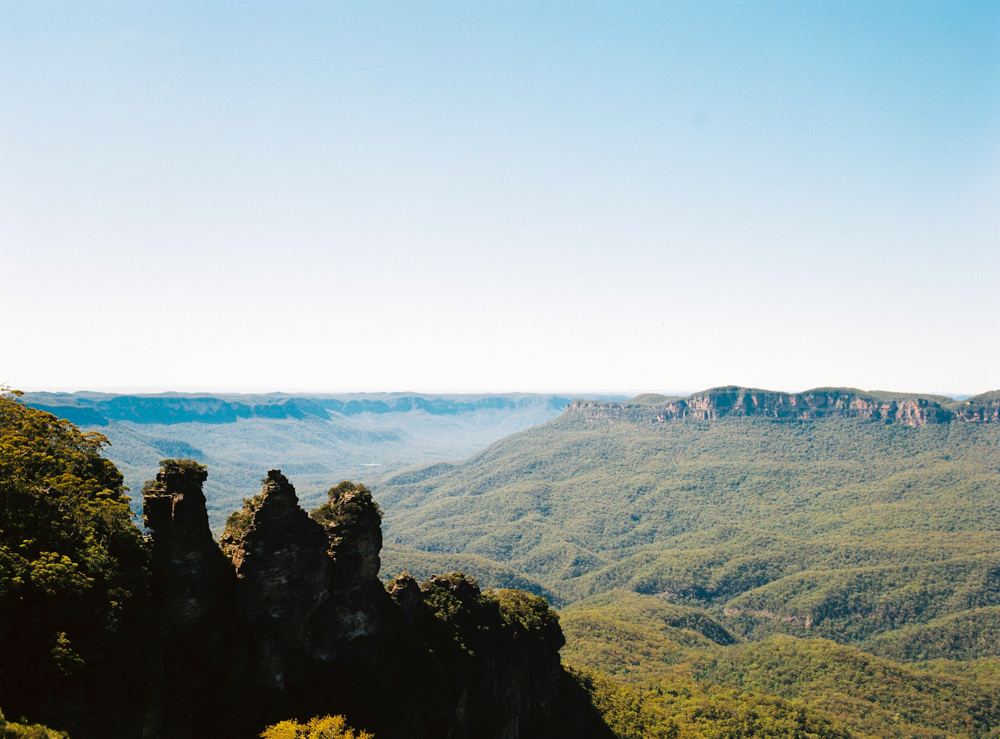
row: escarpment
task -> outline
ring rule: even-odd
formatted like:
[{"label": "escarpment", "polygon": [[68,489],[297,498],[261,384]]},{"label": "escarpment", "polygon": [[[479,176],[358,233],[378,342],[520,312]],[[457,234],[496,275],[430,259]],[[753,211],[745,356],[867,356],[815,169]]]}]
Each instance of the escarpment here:
[{"label": "escarpment", "polygon": [[661,396],[641,396],[627,402],[575,401],[568,406],[569,415],[587,420],[609,422],[659,423],[682,420],[714,420],[726,417],[759,417],[780,420],[812,421],[827,418],[856,418],[868,421],[916,426],[957,421],[995,423],[1000,422],[1000,397],[995,391],[960,402],[937,396],[924,397],[904,394],[870,393],[851,389],[823,388],[797,393],[786,393],[727,386],[712,389],[683,398],[669,398]]},{"label": "escarpment", "polygon": [[564,644],[557,618],[543,599],[516,591],[482,592],[475,581],[460,574],[433,578],[422,586],[405,573],[393,582],[390,594],[378,579],[381,512],[366,487],[346,482],[330,490],[328,503],[309,514],[301,509],[292,484],[277,470],[268,471],[262,490],[229,519],[220,545],[211,539],[201,486],[206,470],[195,463],[170,461],[145,491],[144,509],[153,555],[153,593],[160,626],[166,691],[149,710],[142,736],[168,739],[253,736],[277,720],[338,713],[382,739],[579,737],[606,736],[606,728],[560,664],[558,650]]}]

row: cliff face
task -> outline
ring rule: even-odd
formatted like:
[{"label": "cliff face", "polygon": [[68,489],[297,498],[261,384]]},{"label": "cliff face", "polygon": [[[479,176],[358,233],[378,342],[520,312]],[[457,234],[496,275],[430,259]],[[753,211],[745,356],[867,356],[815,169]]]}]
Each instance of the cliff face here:
[{"label": "cliff face", "polygon": [[235,610],[240,623],[250,630],[251,638],[247,644],[258,685],[278,691],[299,681],[298,673],[315,660],[328,660],[334,657],[336,634],[329,631],[329,590],[333,567],[323,529],[301,509],[293,487],[278,470],[270,470],[265,480],[263,490],[249,512],[244,529],[225,538],[222,545],[229,553],[237,575]]},{"label": "cliff face", "polygon": [[144,524],[152,531],[151,544],[154,567],[164,575],[159,589],[161,609],[166,616],[171,629],[181,634],[189,635],[201,625],[206,617],[216,613],[231,595],[235,580],[231,567],[215,542],[208,527],[206,500],[201,486],[207,477],[207,471],[199,465],[178,463],[171,460],[158,472],[155,483],[144,490]]},{"label": "cliff face", "polygon": [[957,417],[967,421],[1000,423],[1000,391],[994,391],[967,400],[958,405],[954,411]]},{"label": "cliff face", "polygon": [[392,597],[406,607],[408,618],[440,657],[456,709],[455,735],[472,737],[491,736],[508,739],[524,736],[582,735],[581,726],[573,727],[560,691],[563,674],[558,653],[565,641],[557,619],[542,598],[519,591],[502,591],[497,594],[483,594],[474,580],[457,573],[448,576],[433,577],[418,590],[419,600],[415,597],[416,584],[410,576],[398,577],[392,588]]},{"label": "cliff face", "polygon": [[515,591],[481,592],[476,582],[458,574],[433,579],[421,587],[409,575],[396,579],[390,596],[379,580],[380,513],[368,490],[346,482],[330,491],[331,502],[309,515],[299,507],[293,486],[278,470],[269,471],[262,491],[230,519],[220,548],[211,538],[201,487],[205,471],[193,463],[168,463],[145,495],[144,510],[154,556],[154,595],[162,630],[164,670],[168,687],[160,701],[150,708],[143,737],[250,737],[277,720],[331,713],[345,713],[353,724],[375,732],[379,739],[578,737],[605,735],[606,730],[561,667],[557,650],[564,644],[556,616],[542,599]]},{"label": "cliff face", "polygon": [[783,420],[809,421],[832,417],[851,418],[913,426],[956,421],[1000,422],[1000,400],[983,395],[961,403],[949,403],[922,397],[887,397],[840,389],[820,389],[797,393],[772,392],[730,386],[713,389],[684,398],[665,399],[661,402],[626,402],[576,401],[567,408],[571,415],[593,421],[626,421],[642,423],[659,423],[678,420],[713,420],[728,416],[739,417],[755,416]]}]

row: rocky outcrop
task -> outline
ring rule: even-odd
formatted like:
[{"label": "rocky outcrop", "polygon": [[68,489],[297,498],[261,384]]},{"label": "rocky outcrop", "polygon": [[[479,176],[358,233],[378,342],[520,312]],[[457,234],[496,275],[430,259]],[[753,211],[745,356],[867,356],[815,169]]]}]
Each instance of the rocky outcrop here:
[{"label": "rocky outcrop", "polygon": [[571,417],[603,422],[626,421],[638,423],[659,423],[681,420],[714,420],[725,417],[756,417],[796,421],[809,421],[827,418],[857,418],[869,421],[914,426],[957,421],[1000,422],[1000,399],[982,396],[961,403],[951,402],[946,399],[899,395],[889,396],[844,389],[819,389],[796,393],[783,393],[728,386],[713,389],[683,398],[663,398],[661,403],[641,397],[635,402],[574,401],[567,409]]},{"label": "rocky outcrop", "polygon": [[969,399],[958,404],[954,411],[957,417],[966,421],[1000,423],[1000,391],[993,391]]},{"label": "rocky outcrop", "polygon": [[[448,576],[431,577],[419,590],[421,604],[414,620],[417,631],[439,656],[456,710],[455,722],[450,735],[458,737],[495,737],[505,739],[527,736],[585,736],[584,727],[567,714],[565,705],[569,686],[565,684],[558,653],[565,641],[556,616],[541,597],[518,591],[501,591],[484,595],[475,580],[459,573]],[[413,599],[413,579],[405,575],[392,584],[393,597],[402,604]]]},{"label": "rocky outcrop", "polygon": [[408,573],[402,573],[393,582],[390,592],[390,596],[401,608],[409,625],[422,620],[426,611],[421,590],[415,578]]},{"label": "rocky outcrop", "polygon": [[380,553],[382,547],[381,512],[368,489],[364,486],[345,481],[328,491],[329,502],[312,513],[313,518],[325,528],[329,554],[334,564],[332,591],[336,594],[332,601],[341,640],[349,640],[369,636],[377,636],[381,627],[380,613],[385,599],[385,591],[378,577],[381,568]]},{"label": "rocky outcrop", "polygon": [[157,590],[171,629],[182,634],[191,634],[210,616],[218,612],[224,603],[231,599],[235,578],[231,567],[211,535],[202,485],[207,478],[207,468],[190,460],[165,460],[157,476],[143,490],[143,523],[152,532],[150,539],[154,567],[161,576]]},{"label": "rocky outcrop", "polygon": [[333,562],[327,551],[327,538],[322,526],[311,519],[300,507],[293,487],[279,470],[269,470],[265,479],[263,491],[246,505],[237,526],[229,525],[221,545],[231,558],[237,576],[235,614],[251,635],[247,645],[259,685],[281,691],[286,685],[296,683],[296,671],[316,660],[327,660],[334,657],[336,634],[329,631],[329,604]]},{"label": "rocky outcrop", "polygon": [[328,503],[309,514],[301,509],[293,487],[278,470],[268,471],[262,490],[229,519],[220,545],[211,539],[201,486],[206,470],[195,463],[170,461],[145,491],[144,510],[154,556],[154,596],[162,625],[162,649],[167,688],[149,715],[143,735],[152,739],[239,737],[259,734],[265,725],[287,718],[339,713],[383,739],[513,739],[610,736],[577,685],[560,667],[558,651],[564,642],[557,618],[542,598],[517,591],[482,592],[474,580],[458,574],[433,578],[421,587],[408,574],[396,579],[389,593],[378,579],[381,512],[366,487],[346,482],[330,490]]},{"label": "rocky outcrop", "polygon": [[211,536],[202,485],[208,475],[205,467],[191,460],[164,460],[155,480],[144,486],[143,521],[150,533],[153,609],[157,632],[146,649],[159,653],[160,690],[155,691],[147,709],[142,732],[143,737],[197,737],[196,726],[209,730],[222,730],[227,718],[202,711],[201,701],[207,697],[223,705],[238,696],[238,685],[231,678],[236,653],[237,625],[233,608],[237,578],[232,565]]}]

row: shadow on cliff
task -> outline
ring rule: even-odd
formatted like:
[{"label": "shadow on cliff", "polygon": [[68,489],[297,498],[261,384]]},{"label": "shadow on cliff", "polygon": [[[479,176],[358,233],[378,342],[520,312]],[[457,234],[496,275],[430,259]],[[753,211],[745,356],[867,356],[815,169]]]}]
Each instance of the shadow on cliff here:
[{"label": "shadow on cliff", "polygon": [[150,650],[162,655],[161,687],[144,709],[142,737],[169,739],[251,737],[278,720],[344,713],[350,724],[373,731],[378,739],[511,739],[539,737],[612,737],[581,687],[561,668],[558,651],[564,642],[558,619],[543,598],[518,591],[481,591],[474,580],[460,573],[435,577],[420,585],[406,573],[397,578],[388,592],[379,579],[382,514],[366,487],[346,482],[330,490],[328,503],[309,514],[301,509],[293,487],[278,470],[269,470],[261,491],[230,517],[220,546],[211,536],[202,486],[208,472],[192,460],[165,460],[156,479],[144,487],[144,522],[151,532],[153,610],[159,637]]}]

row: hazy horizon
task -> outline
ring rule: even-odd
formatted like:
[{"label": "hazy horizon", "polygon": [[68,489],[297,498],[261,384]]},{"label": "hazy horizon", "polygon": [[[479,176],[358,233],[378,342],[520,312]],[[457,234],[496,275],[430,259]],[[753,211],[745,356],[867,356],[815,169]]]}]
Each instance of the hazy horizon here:
[{"label": "hazy horizon", "polygon": [[[227,388],[195,387],[191,388],[165,387],[127,387],[123,388],[105,387],[37,387],[15,388],[26,393],[102,393],[124,395],[199,394],[226,395],[280,394],[293,395],[363,395],[471,395],[593,395],[634,397],[645,393],[682,397],[717,387],[723,387],[734,383],[723,384],[684,390],[643,389],[621,390],[556,389],[552,390],[489,390],[410,389],[400,390],[368,389],[266,388]],[[944,396],[959,400],[1000,389],[1000,387],[968,392],[916,391],[920,394]],[[780,392],[797,393],[824,387],[846,388],[851,386],[839,385],[815,385],[801,388],[788,388],[768,387],[756,389]],[[868,392],[905,392],[889,388],[852,388]]]}]

